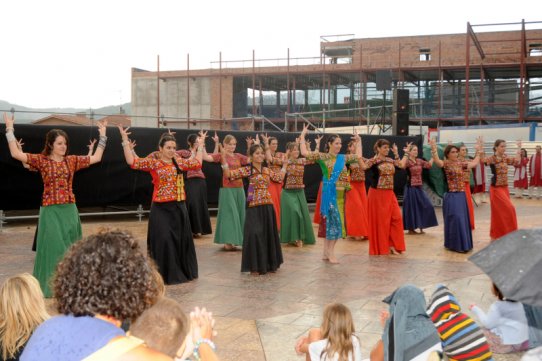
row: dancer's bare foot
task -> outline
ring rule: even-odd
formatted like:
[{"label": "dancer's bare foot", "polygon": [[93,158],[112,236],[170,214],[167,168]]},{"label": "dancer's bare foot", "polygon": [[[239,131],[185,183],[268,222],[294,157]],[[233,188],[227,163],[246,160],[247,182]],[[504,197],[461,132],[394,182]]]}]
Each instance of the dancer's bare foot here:
[{"label": "dancer's bare foot", "polygon": [[258,276],[261,274],[258,272],[250,272],[250,275],[253,276]]},{"label": "dancer's bare foot", "polygon": [[296,240],[295,243],[296,247],[300,247],[299,248],[303,247],[303,241],[301,240]]},{"label": "dancer's bare foot", "polygon": [[238,249],[232,244],[225,244],[224,246],[224,250],[227,251],[234,251]]},{"label": "dancer's bare foot", "polygon": [[329,257],[328,261],[332,264],[338,264],[340,263],[337,258],[333,257]]},{"label": "dancer's bare foot", "polygon": [[411,229],[410,231],[409,229],[407,234],[410,235],[416,235],[418,234],[415,230]]},{"label": "dancer's bare foot", "polygon": [[419,234],[425,234],[426,232],[422,229],[421,228]]}]

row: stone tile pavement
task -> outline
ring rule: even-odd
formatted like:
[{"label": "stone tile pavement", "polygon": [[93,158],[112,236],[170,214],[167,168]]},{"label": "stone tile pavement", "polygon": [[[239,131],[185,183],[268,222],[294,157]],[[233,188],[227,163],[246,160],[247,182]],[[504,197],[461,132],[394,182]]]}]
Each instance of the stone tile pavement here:
[{"label": "stone tile pavement", "polygon": [[[443,249],[443,231],[441,210],[437,209],[440,226],[426,230],[425,235],[406,235],[407,252],[402,255],[368,257],[368,241],[343,240],[338,242],[336,252],[341,263],[334,266],[321,260],[322,242],[301,248],[283,245],[284,263],[278,273],[261,276],[252,276],[240,273],[241,252],[226,252],[212,242],[212,236],[205,236],[196,240],[200,277],[193,282],[167,287],[167,295],[182,303],[187,311],[196,306],[204,306],[213,311],[217,319],[218,336],[216,340],[221,360],[287,361],[304,360],[294,353],[295,340],[310,328],[319,326],[323,307],[330,302],[343,302],[351,308],[362,345],[362,351],[365,357],[380,335],[381,329],[378,319],[379,312],[385,305],[380,301],[401,284],[414,283],[429,295],[438,283],[445,283],[454,291],[465,308],[473,301],[486,309],[493,301],[488,278],[476,267],[467,260],[470,254],[458,254]],[[22,272],[32,272],[34,255],[31,251],[35,222],[14,222],[6,225],[0,235],[0,282],[10,275]],[[97,218],[83,220],[83,232],[86,236],[101,227],[129,229],[144,246],[148,223],[125,218]],[[534,200],[514,200],[517,210],[519,227],[526,228],[542,226],[539,215],[542,208],[542,202]],[[489,204],[482,204],[475,209],[476,229],[473,234],[476,251],[489,244]],[[520,355],[511,355],[497,360],[518,360]],[[48,305],[54,312],[54,300],[48,300]]]}]

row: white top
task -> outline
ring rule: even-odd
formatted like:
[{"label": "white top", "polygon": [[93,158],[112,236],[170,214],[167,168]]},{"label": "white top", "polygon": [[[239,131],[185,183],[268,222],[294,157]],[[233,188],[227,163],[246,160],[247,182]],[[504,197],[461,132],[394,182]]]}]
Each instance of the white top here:
[{"label": "white top", "polygon": [[[324,358],[319,358],[322,352],[326,347],[328,342],[327,338],[319,341],[313,342],[309,344],[309,352],[311,361],[337,361],[339,355],[335,354],[331,357],[326,357],[329,355],[324,355]],[[349,361],[362,361],[361,351],[361,347],[358,338],[353,335],[352,337],[353,349],[353,354],[355,355],[350,354],[348,358]]]},{"label": "white top", "polygon": [[500,301],[495,301],[490,307],[487,314],[477,306],[473,306],[472,310],[480,321],[483,327],[488,329],[495,334],[500,336],[504,345],[516,345],[525,342],[529,337],[528,323],[525,314],[523,306],[520,302]]}]

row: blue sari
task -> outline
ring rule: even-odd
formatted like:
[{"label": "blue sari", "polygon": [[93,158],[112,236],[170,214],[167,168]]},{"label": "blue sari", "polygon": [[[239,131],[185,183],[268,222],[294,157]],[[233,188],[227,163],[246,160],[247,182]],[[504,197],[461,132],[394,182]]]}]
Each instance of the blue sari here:
[{"label": "blue sari", "polygon": [[328,174],[327,166],[321,161],[318,161],[324,173],[321,204],[320,207],[321,215],[326,218],[326,240],[336,240],[342,237],[342,225],[337,203],[336,183],[338,180],[340,175],[344,168],[346,161],[345,155],[338,154],[331,175]]}]

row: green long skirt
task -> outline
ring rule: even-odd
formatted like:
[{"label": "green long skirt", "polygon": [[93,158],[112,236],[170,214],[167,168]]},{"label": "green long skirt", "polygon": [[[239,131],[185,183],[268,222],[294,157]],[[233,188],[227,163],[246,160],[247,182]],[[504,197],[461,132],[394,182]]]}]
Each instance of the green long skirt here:
[{"label": "green long skirt", "polygon": [[346,233],[345,222],[346,224],[345,217],[345,190],[343,189],[337,189],[337,204],[340,216],[341,222],[342,234],[342,238],[346,238]]},{"label": "green long skirt", "polygon": [[241,246],[243,243],[243,233],[245,220],[246,204],[246,200],[245,193],[243,188],[221,188],[219,191],[219,199],[217,220],[214,238],[214,243],[221,244],[231,244]]},{"label": "green long skirt", "polygon": [[281,220],[280,237],[281,243],[289,243],[298,240],[302,240],[306,244],[315,244],[315,238],[306,200],[305,194],[303,189],[292,189],[294,190],[283,189],[281,196]]},{"label": "green long skirt", "polygon": [[51,284],[51,279],[56,269],[57,264],[61,261],[65,253],[70,246],[82,238],[82,230],[78,211],[75,203],[65,204],[45,206],[40,208],[37,238],[37,244],[36,255],[33,274],[38,280],[45,297],[52,297]]}]

